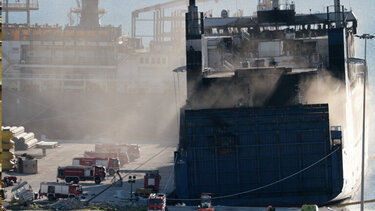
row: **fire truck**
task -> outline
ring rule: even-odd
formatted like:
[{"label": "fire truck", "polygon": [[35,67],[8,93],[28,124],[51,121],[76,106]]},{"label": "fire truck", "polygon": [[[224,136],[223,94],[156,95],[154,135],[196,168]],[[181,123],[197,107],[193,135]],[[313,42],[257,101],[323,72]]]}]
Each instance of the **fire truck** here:
[{"label": "fire truck", "polygon": [[82,186],[78,184],[68,184],[64,183],[48,182],[42,182],[40,185],[40,189],[39,193],[40,197],[46,196],[51,201],[61,198],[77,198],[82,195],[83,191],[82,190]]},{"label": "fire truck", "polygon": [[148,188],[152,190],[154,192],[158,192],[159,190],[160,183],[161,177],[158,171],[156,170],[154,171],[149,171],[145,174],[144,179],[144,188]]},{"label": "fire truck", "polygon": [[139,145],[135,144],[96,144],[95,147],[95,152],[109,152],[124,153],[128,154],[130,161],[134,161],[136,159],[140,157],[140,149]]},{"label": "fire truck", "polygon": [[119,173],[128,174],[145,174],[144,179],[144,185],[143,189],[148,189],[153,193],[155,193],[159,192],[161,177],[158,170],[119,170]]},{"label": "fire truck", "polygon": [[120,161],[116,158],[88,158],[82,157],[78,158],[73,158],[72,165],[75,166],[105,166],[108,172],[107,173],[112,176],[116,173],[116,171],[120,169]]},{"label": "fire truck", "polygon": [[121,165],[123,165],[127,163],[129,163],[129,158],[127,153],[108,152],[91,152],[88,151],[84,152],[84,157],[87,158],[100,158],[104,159],[117,158],[119,159]]},{"label": "fire truck", "polygon": [[199,207],[198,205],[198,211],[214,211],[214,207],[212,206],[211,199],[211,194],[207,193],[202,193],[201,196],[201,203]]},{"label": "fire truck", "polygon": [[165,194],[157,193],[151,193],[148,199],[148,211],[167,211],[166,200],[166,196]]},{"label": "fire truck", "polygon": [[58,167],[57,178],[62,179],[66,179],[64,180],[68,183],[73,182],[74,184],[78,184],[80,180],[81,181],[95,181],[96,184],[100,184],[105,178],[106,174],[106,170],[104,166],[67,166],[65,167]]}]

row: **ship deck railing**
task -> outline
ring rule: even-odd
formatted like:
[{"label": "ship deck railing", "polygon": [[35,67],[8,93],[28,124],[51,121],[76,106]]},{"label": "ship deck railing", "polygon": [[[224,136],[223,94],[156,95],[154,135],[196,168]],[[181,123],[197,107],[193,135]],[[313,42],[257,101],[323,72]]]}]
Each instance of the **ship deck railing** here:
[{"label": "ship deck railing", "polygon": [[55,73],[46,74],[30,73],[3,73],[3,78],[7,80],[34,80],[38,79],[41,80],[70,80],[74,81],[74,80],[78,81],[83,80],[88,80],[109,79],[117,79],[116,74],[104,73],[101,74],[97,72],[93,73],[71,74],[67,75],[67,74],[63,72],[59,73],[57,72]]},{"label": "ship deck railing", "polygon": [[7,3],[9,4],[4,3],[2,8],[3,8],[4,11],[18,11],[35,10],[39,10],[39,3],[31,3],[28,5],[25,3]]}]

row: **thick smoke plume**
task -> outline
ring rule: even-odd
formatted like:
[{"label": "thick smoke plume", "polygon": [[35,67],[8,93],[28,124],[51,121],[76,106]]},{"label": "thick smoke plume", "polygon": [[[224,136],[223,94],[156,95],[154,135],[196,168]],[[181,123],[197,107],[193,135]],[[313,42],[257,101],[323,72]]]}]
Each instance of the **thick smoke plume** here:
[{"label": "thick smoke plume", "polygon": [[311,80],[311,78],[305,81],[301,81],[300,88],[302,91],[303,103],[310,104],[320,104],[327,103],[329,104],[330,122],[331,125],[342,125],[346,121],[345,117],[346,107],[346,90],[344,82],[334,77],[327,71],[323,71],[316,77]]},{"label": "thick smoke plume", "polygon": [[[329,108],[330,126],[341,126],[343,133],[344,147],[357,147],[362,138],[363,102],[363,77],[351,75],[350,80],[348,74],[346,76],[346,82],[336,79],[326,71],[321,73],[313,80],[305,81],[300,84],[305,103],[312,104],[329,103]],[[366,115],[367,126],[370,122],[370,115]],[[367,110],[366,114],[370,114],[369,109],[368,102],[366,106]],[[366,97],[370,96],[368,88]],[[368,97],[367,102],[372,101]]]},{"label": "thick smoke plume", "polygon": [[29,131],[35,132],[38,136],[45,135],[49,138],[54,139],[62,139],[96,141],[99,140],[131,142],[142,142],[167,141],[176,140],[178,132],[178,127],[176,124],[176,105],[174,92],[171,88],[164,92],[155,94],[149,93],[128,94],[110,93],[80,93],[74,92],[70,93],[50,92],[15,92],[11,90],[4,90],[4,118],[3,116],[4,125],[23,125]]}]

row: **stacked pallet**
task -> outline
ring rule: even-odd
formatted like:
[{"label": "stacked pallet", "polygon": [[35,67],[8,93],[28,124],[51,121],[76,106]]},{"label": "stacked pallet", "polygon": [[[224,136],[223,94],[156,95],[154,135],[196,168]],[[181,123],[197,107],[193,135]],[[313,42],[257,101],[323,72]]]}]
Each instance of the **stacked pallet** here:
[{"label": "stacked pallet", "polygon": [[35,134],[26,132],[25,131],[24,127],[3,127],[3,131],[9,131],[12,135],[12,136],[11,140],[14,142],[15,150],[18,151],[26,150],[35,146],[38,141],[35,137]]},{"label": "stacked pallet", "polygon": [[12,140],[14,141],[15,145],[15,150],[18,151],[26,150],[35,146],[38,141],[35,138],[35,137],[34,133],[23,133],[19,135],[14,137]]},{"label": "stacked pallet", "polygon": [[4,135],[11,139],[15,136],[19,135],[23,133],[24,133],[25,129],[25,128],[21,126],[22,127],[11,126],[13,127],[7,126],[6,127],[2,127],[2,131],[6,132],[4,134]]},{"label": "stacked pallet", "polygon": [[36,144],[36,148],[47,149],[52,149],[57,147],[58,146],[58,142],[54,142],[40,141],[42,142],[39,142]]}]

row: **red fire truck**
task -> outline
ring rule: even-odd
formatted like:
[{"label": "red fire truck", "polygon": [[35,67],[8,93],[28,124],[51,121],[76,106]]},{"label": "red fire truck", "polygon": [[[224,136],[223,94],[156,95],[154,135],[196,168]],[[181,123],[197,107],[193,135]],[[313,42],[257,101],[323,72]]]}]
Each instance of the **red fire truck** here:
[{"label": "red fire truck", "polygon": [[76,198],[82,195],[83,191],[82,190],[82,186],[78,184],[54,183],[56,182],[42,182],[40,185],[40,197],[47,196],[49,201],[55,200],[61,198]]},{"label": "red fire truck", "polygon": [[108,172],[107,173],[112,176],[113,175],[117,172],[116,171],[120,169],[120,161],[116,158],[86,158],[82,157],[78,158],[73,158],[72,166],[102,166],[106,167],[106,168]]},{"label": "red fire truck", "polygon": [[201,203],[199,207],[198,206],[198,211],[214,211],[214,207],[212,206],[211,199],[211,194],[207,193],[202,193],[201,196]]},{"label": "red fire truck", "polygon": [[159,191],[159,187],[161,178],[158,171],[150,171],[146,173],[144,177],[144,188],[146,188],[150,189],[154,192],[158,192]]},{"label": "red fire truck", "polygon": [[150,194],[150,195],[148,199],[148,211],[165,211],[167,210],[166,201],[166,195],[164,194],[157,193],[159,194],[157,194],[155,193]]},{"label": "red fire truck", "polygon": [[129,158],[127,153],[108,152],[90,152],[86,151],[85,153],[84,151],[84,157],[89,158],[101,158],[105,159],[114,158],[118,158],[120,162],[121,165],[125,165],[123,164],[129,163]]},{"label": "red fire truck", "polygon": [[95,181],[96,184],[99,184],[104,180],[106,175],[106,171],[105,167],[101,166],[68,166],[64,167],[58,167],[57,178],[62,179],[66,179],[64,180],[68,183],[72,182],[76,184],[80,181]]},{"label": "red fire truck", "polygon": [[118,172],[126,174],[145,174],[144,179],[144,189],[148,189],[151,190],[152,193],[156,193],[159,192],[161,177],[158,170],[121,170]]},{"label": "red fire truck", "polygon": [[95,147],[95,152],[109,152],[124,153],[128,154],[130,161],[134,161],[136,159],[140,157],[140,149],[139,145],[135,144],[96,144]]}]

